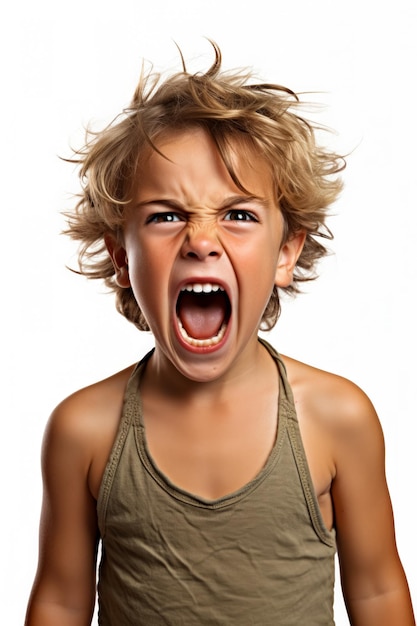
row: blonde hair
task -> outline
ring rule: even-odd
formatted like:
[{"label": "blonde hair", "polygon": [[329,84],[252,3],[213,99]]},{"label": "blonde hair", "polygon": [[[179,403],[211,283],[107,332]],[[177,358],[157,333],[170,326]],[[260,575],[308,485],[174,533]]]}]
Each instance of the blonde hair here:
[{"label": "blonde hair", "polygon": [[[233,144],[248,145],[269,165],[274,184],[276,200],[284,219],[286,240],[299,231],[306,231],[306,242],[296,265],[293,281],[284,291],[294,294],[300,291],[299,283],[316,278],[315,270],[316,262],[328,252],[319,239],[331,239],[332,235],[325,223],[328,208],[336,199],[342,187],[340,177],[336,176],[345,166],[344,158],[319,146],[315,134],[317,127],[299,115],[296,110],[300,104],[298,96],[288,88],[273,84],[254,83],[252,73],[245,70],[230,72],[221,71],[221,51],[212,41],[216,59],[206,73],[188,73],[182,56],[183,71],[162,81],[159,74],[142,72],[130,106],[101,132],[88,132],[86,143],[69,161],[79,165],[82,191],[74,211],[65,214],[68,220],[67,234],[80,242],[78,261],[80,273],[90,278],[101,279],[116,295],[116,309],[141,330],[150,330],[131,289],[119,287],[115,281],[114,268],[104,242],[105,234],[111,232],[120,237],[123,228],[125,211],[139,159],[145,149],[156,149],[155,142],[160,135],[169,131],[199,126],[211,135],[235,184],[245,192],[233,169],[231,154]],[[279,291],[275,286],[262,319],[262,329],[271,329],[277,321],[280,311]]]}]

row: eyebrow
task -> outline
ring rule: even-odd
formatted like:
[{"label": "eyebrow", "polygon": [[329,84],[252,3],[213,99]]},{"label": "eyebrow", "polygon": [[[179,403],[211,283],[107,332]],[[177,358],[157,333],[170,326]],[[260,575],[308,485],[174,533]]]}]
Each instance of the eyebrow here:
[{"label": "eyebrow", "polygon": [[267,199],[258,196],[252,195],[246,196],[234,196],[226,200],[221,206],[221,208],[228,208],[234,205],[239,204],[243,204],[255,202],[264,206],[266,206],[268,203]]},{"label": "eyebrow", "polygon": [[[236,195],[228,198],[217,208],[222,209],[226,209],[239,204],[247,204],[253,202],[255,202],[263,206],[267,206],[268,202],[266,198],[262,198],[254,195],[244,196]],[[185,208],[184,205],[176,200],[169,198],[159,198],[154,199],[144,200],[135,204],[135,208],[139,208],[143,206],[156,205],[162,205],[171,208],[180,210]]]}]

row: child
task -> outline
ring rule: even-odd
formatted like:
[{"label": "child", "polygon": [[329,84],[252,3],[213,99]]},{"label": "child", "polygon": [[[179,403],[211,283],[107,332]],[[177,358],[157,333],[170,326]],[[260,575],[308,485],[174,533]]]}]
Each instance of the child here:
[{"label": "child", "polygon": [[44,497],[41,522],[39,566],[27,612],[27,626],[90,625],[95,602],[96,562],[99,540],[102,548],[98,585],[99,623],[105,626],[199,625],[322,626],[333,624],[334,555],[338,549],[344,597],[352,625],[407,626],[415,623],[406,579],[397,553],[390,500],[385,479],[383,435],[370,400],[353,383],[280,355],[257,335],[259,328],[272,329],[280,313],[279,291],[296,292],[300,281],[311,279],[316,261],[326,253],[318,238],[331,237],[325,226],[326,211],[339,194],[343,159],[317,145],[312,125],[297,115],[297,96],[278,85],[252,84],[247,73],[223,74],[219,48],[214,44],[216,59],[206,74],[179,73],[162,82],[142,76],[130,108],[103,132],[97,133],[75,159],[81,165],[82,196],[69,221],[68,234],[81,242],[80,272],[92,278],[102,278],[116,293],[118,310],[141,330],[152,330],[156,346],[141,362],[70,396],[55,409],[46,429],[43,452]]}]

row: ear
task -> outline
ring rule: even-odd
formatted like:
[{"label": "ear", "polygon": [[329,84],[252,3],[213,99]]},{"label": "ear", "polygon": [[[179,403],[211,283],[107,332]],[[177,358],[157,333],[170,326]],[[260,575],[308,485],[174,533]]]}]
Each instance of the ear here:
[{"label": "ear", "polygon": [[127,288],[131,286],[128,269],[128,263],[126,251],[118,239],[114,234],[109,233],[105,235],[104,240],[113,265],[115,272],[115,279],[118,286],[123,288]]},{"label": "ear", "polygon": [[283,288],[287,287],[292,283],[294,268],[304,246],[306,234],[303,230],[292,235],[281,247],[277,264],[275,278],[275,286]]}]

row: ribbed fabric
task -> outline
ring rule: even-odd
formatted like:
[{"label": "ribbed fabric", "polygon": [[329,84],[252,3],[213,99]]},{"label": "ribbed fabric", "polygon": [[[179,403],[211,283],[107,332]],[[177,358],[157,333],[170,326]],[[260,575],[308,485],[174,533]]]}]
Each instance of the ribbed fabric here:
[{"label": "ribbed fabric", "polygon": [[288,384],[284,366],[277,353],[266,342],[262,341],[276,361],[280,383],[277,438],[267,463],[255,479],[238,491],[214,501],[207,501],[177,488],[158,470],[147,449],[139,392],[141,374],[151,353],[139,363],[128,384],[119,431],[103,478],[98,501],[99,526],[102,540],[102,555],[99,574],[99,625],[104,626],[220,625],[231,626],[334,626],[333,610],[335,536],[324,525],[314,491],[299,431],[291,389]]}]

